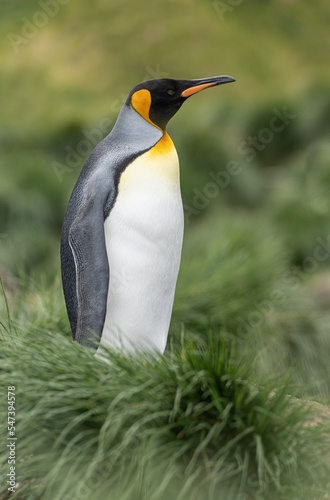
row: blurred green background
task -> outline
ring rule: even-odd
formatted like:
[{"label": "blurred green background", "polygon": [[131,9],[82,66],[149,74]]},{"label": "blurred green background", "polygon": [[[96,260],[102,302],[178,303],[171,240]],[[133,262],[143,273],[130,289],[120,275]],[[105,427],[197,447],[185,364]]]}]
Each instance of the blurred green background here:
[{"label": "blurred green background", "polygon": [[[224,332],[238,341],[238,353],[247,352],[258,375],[272,380],[272,387],[281,387],[284,375],[295,395],[330,405],[330,117],[330,5],[328,1],[300,2],[296,0],[205,1],[187,0],[160,2],[51,0],[0,2],[0,87],[1,93],[0,140],[0,274],[5,290],[0,299],[0,326],[9,338],[31,338],[31,344],[4,357],[9,372],[41,384],[63,369],[61,362],[68,354],[67,370],[74,370],[75,346],[64,342],[57,356],[46,355],[58,338],[71,337],[60,284],[59,245],[61,227],[69,196],[82,167],[94,146],[109,132],[130,89],[144,79],[164,77],[185,79],[227,74],[236,78],[236,83],[203,92],[189,99],[168,127],[180,156],[182,192],[186,219],[184,248],[168,344],[179,347],[183,335],[208,338],[209,333]],[[98,390],[98,366],[81,358],[82,366],[93,375],[90,391]],[[30,354],[47,360],[36,374],[34,365],[26,360]],[[38,332],[55,338],[46,346],[34,339]],[[248,411],[241,399],[234,411]],[[36,401],[26,395],[26,408]],[[287,410],[282,410],[282,421],[287,423]],[[38,418],[47,413],[41,404]],[[283,434],[280,448],[289,442]],[[81,385],[88,380],[78,374]],[[237,380],[244,378],[237,367]],[[259,485],[250,498],[257,498]],[[182,367],[190,360],[183,355]],[[273,434],[272,425],[264,434]]]},{"label": "blurred green background", "polygon": [[[318,0],[311,5],[291,0],[236,2],[156,2],[140,5],[99,0],[92,3],[62,0],[17,2],[10,4],[1,2],[0,24],[2,35],[0,45],[1,70],[0,163],[0,269],[16,319],[25,318],[23,308],[49,326],[60,325],[60,330],[70,334],[59,283],[59,244],[61,225],[70,193],[86,159],[97,142],[108,133],[129,90],[140,80],[157,77],[196,78],[220,74],[234,75],[236,83],[201,93],[187,102],[170,124],[169,130],[176,144],[181,162],[182,191],[186,218],[185,243],[171,330],[174,340],[184,328],[200,332],[210,327],[227,329],[236,336],[246,338],[259,333],[261,345],[276,342],[274,360],[263,357],[270,372],[278,366],[278,357],[287,364],[298,363],[300,376],[309,381],[306,389],[322,400],[330,395],[329,366],[330,246],[330,99],[329,36],[330,5],[324,0]],[[41,313],[35,290],[51,290],[55,281],[56,306],[51,298]]]},{"label": "blurred green background", "polygon": [[[185,243],[171,330],[174,336],[184,328],[201,330],[210,326],[223,327],[245,338],[260,330],[262,339],[276,339],[289,357],[303,364],[302,375],[312,367],[312,375],[318,375],[323,392],[318,397],[327,396],[330,385],[325,373],[330,342],[327,328],[330,302],[330,138],[329,3],[319,0],[312,5],[294,1],[215,2],[155,2],[145,5],[98,0],[92,4],[74,1],[17,1],[12,4],[1,3],[1,56],[0,175],[0,269],[19,316],[24,303],[28,303],[30,314],[40,316],[40,304],[26,292],[23,300],[18,301],[18,282],[30,289],[49,288],[55,280],[59,304],[54,313],[54,322],[69,334],[59,282],[59,241],[62,222],[69,196],[81,169],[95,144],[108,133],[129,90],[140,80],[157,77],[194,78],[228,73],[236,78],[236,83],[201,93],[188,101],[168,126],[181,160],[181,180],[186,219]],[[51,308],[47,305],[41,317],[51,326]]]},{"label": "blurred green background", "polygon": [[[82,166],[94,144],[109,131],[128,92],[139,81],[153,77],[194,78],[228,73],[237,79],[237,83],[200,94],[187,102],[168,128],[177,146],[182,165],[182,188],[185,205],[192,206],[196,188],[201,191],[210,180],[209,172],[224,171],[229,160],[238,160],[241,170],[218,195],[206,202],[206,209],[197,209],[189,219],[192,226],[213,209],[215,225],[240,211],[258,217],[267,214],[269,223],[278,235],[287,238],[287,248],[297,264],[314,249],[316,237],[328,229],[327,170],[329,155],[330,104],[329,31],[330,9],[326,1],[319,0],[310,5],[301,2],[285,0],[236,2],[156,2],[139,6],[132,2],[119,3],[97,0],[92,4],[73,0],[1,3],[0,27],[2,35],[0,43],[1,113],[0,117],[1,175],[1,267],[15,275],[17,270],[53,276],[58,273],[58,242],[62,220],[68,198]],[[252,160],[241,144],[270,125],[274,107],[281,111],[285,108],[295,116],[283,130],[265,138]]]}]

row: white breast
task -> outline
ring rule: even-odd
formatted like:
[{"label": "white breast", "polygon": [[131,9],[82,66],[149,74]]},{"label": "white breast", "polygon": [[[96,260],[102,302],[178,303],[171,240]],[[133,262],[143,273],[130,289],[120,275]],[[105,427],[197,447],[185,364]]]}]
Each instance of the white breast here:
[{"label": "white breast", "polygon": [[102,335],[101,344],[133,351],[137,349],[164,351],[166,343],[173,304],[176,282],[180,263],[183,234],[183,213],[179,179],[179,166],[176,152],[174,146],[159,152],[151,150],[138,158],[126,168],[120,179],[118,196],[115,205],[105,223],[105,237],[110,270],[110,276],[106,317]]}]

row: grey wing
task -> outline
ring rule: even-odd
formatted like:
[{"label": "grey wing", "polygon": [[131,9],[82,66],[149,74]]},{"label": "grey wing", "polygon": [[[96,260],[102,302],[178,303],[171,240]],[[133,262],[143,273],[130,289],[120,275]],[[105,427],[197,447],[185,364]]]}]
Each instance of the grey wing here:
[{"label": "grey wing", "polygon": [[70,202],[63,227],[61,246],[62,276],[63,286],[68,314],[74,339],[81,344],[95,348],[97,342],[101,337],[106,313],[109,278],[109,266],[106,248],[104,230],[104,206],[107,199],[101,189],[82,197],[78,184],[77,190]]}]

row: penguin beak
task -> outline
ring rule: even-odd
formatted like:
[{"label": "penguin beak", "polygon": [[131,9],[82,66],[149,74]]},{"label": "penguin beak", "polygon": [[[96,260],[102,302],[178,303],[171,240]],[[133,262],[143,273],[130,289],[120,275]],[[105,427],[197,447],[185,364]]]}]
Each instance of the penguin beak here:
[{"label": "penguin beak", "polygon": [[187,87],[181,92],[181,97],[186,98],[190,97],[190,96],[199,92],[207,88],[232,82],[237,81],[233,77],[225,75],[219,76],[201,79],[198,79],[187,81],[184,86]]}]

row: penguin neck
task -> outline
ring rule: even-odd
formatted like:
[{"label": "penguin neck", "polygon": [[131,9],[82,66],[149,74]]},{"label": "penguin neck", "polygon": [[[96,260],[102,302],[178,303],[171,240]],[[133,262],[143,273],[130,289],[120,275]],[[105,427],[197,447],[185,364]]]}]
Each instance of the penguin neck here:
[{"label": "penguin neck", "polygon": [[167,132],[163,130],[163,135],[161,138],[153,148],[153,151],[157,151],[157,154],[165,154],[172,150],[176,150],[173,142],[171,138]]},{"label": "penguin neck", "polygon": [[145,151],[150,149],[161,140],[164,144],[171,140],[167,132],[153,125],[147,121],[129,105],[125,104],[121,109],[114,127],[110,134],[112,139],[122,146],[124,142],[127,149],[133,150],[136,153]]}]

